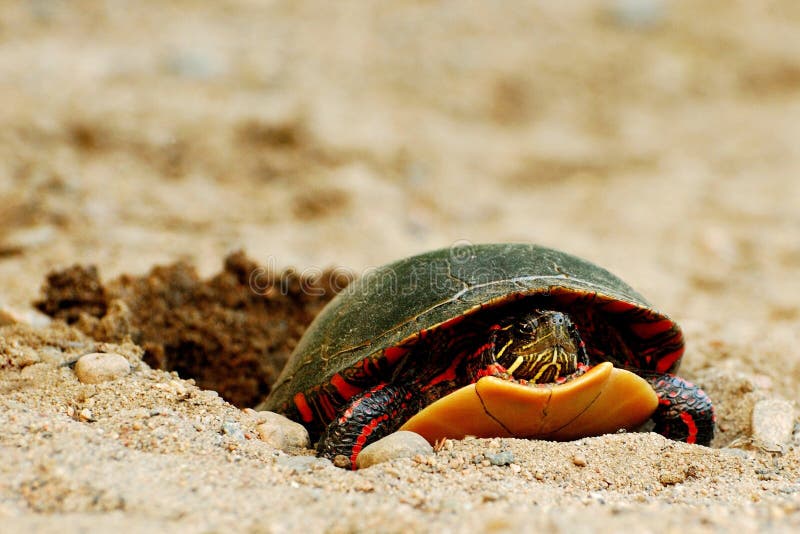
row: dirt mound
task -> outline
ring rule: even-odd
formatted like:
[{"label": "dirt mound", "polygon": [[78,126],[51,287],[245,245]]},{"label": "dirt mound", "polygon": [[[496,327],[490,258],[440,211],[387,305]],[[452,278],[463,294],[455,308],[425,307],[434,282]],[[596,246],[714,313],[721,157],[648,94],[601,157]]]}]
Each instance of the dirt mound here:
[{"label": "dirt mound", "polygon": [[64,321],[96,340],[117,343],[129,339],[144,348],[144,361],[154,368],[177,372],[182,378],[194,378],[200,387],[217,391],[226,400],[239,407],[254,406],[265,397],[304,330],[325,303],[349,283],[349,278],[337,270],[327,270],[316,276],[303,275],[292,269],[274,273],[238,252],[226,257],[222,271],[206,280],[201,279],[194,267],[184,262],[155,267],[143,276],[123,275],[103,284],[95,266],[77,265],[49,274],[42,290],[43,298],[36,303],[37,308],[50,316]]}]

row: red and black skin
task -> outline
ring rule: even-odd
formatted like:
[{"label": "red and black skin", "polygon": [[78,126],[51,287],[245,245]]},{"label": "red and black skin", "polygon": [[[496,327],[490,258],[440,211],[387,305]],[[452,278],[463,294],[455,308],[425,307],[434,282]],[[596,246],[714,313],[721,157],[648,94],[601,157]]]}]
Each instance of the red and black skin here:
[{"label": "red and black skin", "polygon": [[[648,310],[640,308],[625,309],[625,302],[612,302],[605,306],[620,307],[623,311],[617,315],[604,315],[617,318],[613,321],[603,321],[597,315],[593,296],[583,297],[588,303],[579,314],[584,320],[583,337],[591,336],[591,342],[586,341],[591,361],[610,361],[617,367],[631,371],[645,378],[653,388],[659,399],[658,406],[651,419],[655,425],[653,430],[666,437],[677,441],[708,446],[713,438],[716,418],[711,400],[700,387],[668,371],[675,368],[683,352],[683,341],[674,324],[669,320],[648,321]],[[667,347],[665,356],[651,359],[646,353],[633,354],[621,333],[624,325],[637,325],[647,339],[650,347]],[[641,325],[649,325],[645,330]]]},{"label": "red and black skin", "polygon": [[[460,316],[418,334],[400,345],[386,348],[310,391],[295,394],[294,405],[288,409],[290,417],[304,421],[313,437],[319,436],[317,448],[322,457],[344,456],[355,468],[355,459],[363,447],[398,429],[406,421],[430,403],[489,374],[511,380],[506,368],[514,361],[496,357],[505,342],[504,333],[512,330],[521,338],[526,324],[538,316],[543,321],[565,320],[576,349],[575,369],[546,381],[563,382],[580,374],[597,362],[611,361],[615,366],[633,371],[649,381],[659,398],[659,404],[652,417],[656,432],[675,440],[707,445],[713,437],[715,419],[712,404],[702,389],[669,372],[680,358],[683,346],[679,331],[668,321],[649,321],[647,310],[615,301],[606,302],[602,314],[598,313],[592,294],[580,299],[573,296],[566,301],[551,303],[551,307],[562,308],[563,312],[534,309],[521,310],[519,305],[502,307],[482,313]],[[633,334],[625,329],[631,324],[636,325],[636,336],[647,341],[634,355],[626,340]],[[650,357],[648,346],[658,347],[658,357]],[[513,379],[525,379],[524,373],[515,370]]]},{"label": "red and black skin", "polygon": [[710,399],[702,389],[694,384],[671,373],[645,377],[654,389],[659,399],[659,404],[655,412],[651,417],[655,424],[654,431],[673,440],[709,446],[714,435],[715,417],[714,410]]}]

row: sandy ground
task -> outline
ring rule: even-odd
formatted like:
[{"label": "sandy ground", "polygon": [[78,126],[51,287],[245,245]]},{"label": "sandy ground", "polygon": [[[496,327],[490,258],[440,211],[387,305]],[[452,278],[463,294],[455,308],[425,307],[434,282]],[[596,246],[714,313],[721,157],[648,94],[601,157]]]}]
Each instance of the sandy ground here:
[{"label": "sandy ground", "polygon": [[[264,265],[312,270],[340,264],[356,272],[416,252],[464,241],[534,241],[582,256],[613,270],[683,325],[689,346],[681,373],[703,385],[717,403],[720,429],[712,448],[683,445],[646,433],[588,438],[567,444],[499,439],[450,442],[431,458],[398,461],[353,473],[273,449],[254,437],[254,418],[189,382],[141,363],[141,349],[130,343],[100,347],[122,353],[136,368],[127,378],[95,385],[79,383],[68,363],[98,344],[58,322],[46,327],[6,326],[0,332],[0,531],[409,531],[603,531],[789,531],[800,528],[800,453],[795,438],[778,451],[752,444],[751,409],[759,399],[800,400],[800,7],[792,0],[765,2],[503,2],[502,9],[489,2],[362,1],[68,2],[41,0],[0,4],[0,307],[38,325],[45,321],[30,310],[48,271],[77,263],[97,265],[104,277],[144,273],[154,265],[187,259],[206,277],[218,271],[226,254],[239,248]],[[484,465],[481,454],[494,449],[513,452],[512,465]]]}]

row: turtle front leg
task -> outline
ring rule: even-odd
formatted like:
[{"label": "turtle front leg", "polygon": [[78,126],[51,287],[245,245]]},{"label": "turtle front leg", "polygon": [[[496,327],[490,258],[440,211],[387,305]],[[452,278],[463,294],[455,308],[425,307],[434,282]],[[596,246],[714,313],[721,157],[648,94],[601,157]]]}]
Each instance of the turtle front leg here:
[{"label": "turtle front leg", "polygon": [[669,374],[664,374],[648,378],[659,399],[659,404],[652,418],[655,423],[655,431],[670,439],[708,446],[714,436],[715,422],[714,410],[710,399],[701,388],[677,376]]},{"label": "turtle front leg", "polygon": [[356,459],[363,447],[397,430],[408,418],[419,410],[414,394],[403,387],[388,383],[381,383],[359,394],[352,398],[349,405],[327,426],[317,445],[317,450],[321,456],[332,460],[338,456],[342,456],[349,460],[351,469],[356,469]]}]

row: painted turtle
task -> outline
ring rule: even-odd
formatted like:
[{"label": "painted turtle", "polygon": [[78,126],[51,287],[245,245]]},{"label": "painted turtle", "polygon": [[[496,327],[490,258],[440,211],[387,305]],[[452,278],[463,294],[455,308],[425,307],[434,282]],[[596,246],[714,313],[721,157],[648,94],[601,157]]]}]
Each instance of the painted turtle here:
[{"label": "painted turtle", "polygon": [[674,374],[685,349],[680,328],[619,278],[596,265],[557,250],[526,244],[463,245],[413,256],[371,271],[331,301],[307,329],[262,408],[282,413],[306,426],[323,457],[345,456],[353,464],[362,447],[400,428],[417,431],[432,442],[443,437],[460,438],[466,435],[526,437],[561,440],[636,428],[652,417],[655,431],[676,440],[707,445],[715,433],[712,403],[701,389]]}]

